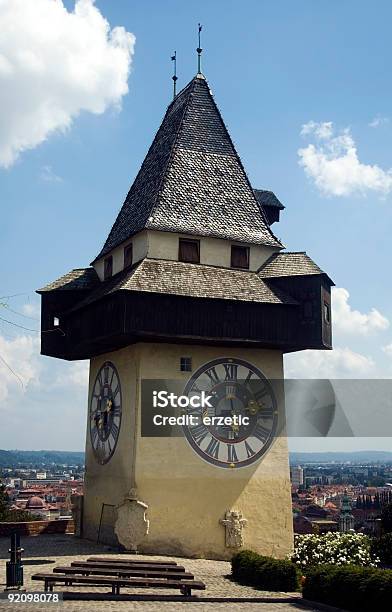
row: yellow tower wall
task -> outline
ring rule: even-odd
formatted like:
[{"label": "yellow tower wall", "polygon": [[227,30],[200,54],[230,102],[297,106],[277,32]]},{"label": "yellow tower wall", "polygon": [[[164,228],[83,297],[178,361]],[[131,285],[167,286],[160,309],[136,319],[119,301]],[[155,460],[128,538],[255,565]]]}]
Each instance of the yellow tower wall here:
[{"label": "yellow tower wall", "polygon": [[[227,510],[239,510],[248,522],[243,530],[244,548],[249,548],[262,554],[284,557],[292,548],[293,534],[287,441],[284,436],[277,438],[262,459],[251,466],[232,470],[213,466],[202,459],[190,446],[185,438],[141,438],[140,399],[142,379],[180,379],[186,382],[192,373],[184,373],[179,370],[180,356],[191,357],[193,371],[208,361],[221,357],[242,358],[258,367],[269,380],[283,378],[282,353],[276,350],[242,349],[186,345],[141,343],[91,360],[90,381],[90,395],[97,371],[106,360],[112,361],[118,370],[122,386],[122,424],[116,451],[108,464],[101,466],[95,461],[87,434],[85,507],[84,512],[85,537],[96,538],[103,503],[119,505],[132,486],[136,486],[138,498],[148,505],[149,533],[138,548],[142,552],[222,559],[229,559],[236,550],[225,547],[225,529],[220,522]],[[283,397],[279,397],[278,402],[283,403]]]}]

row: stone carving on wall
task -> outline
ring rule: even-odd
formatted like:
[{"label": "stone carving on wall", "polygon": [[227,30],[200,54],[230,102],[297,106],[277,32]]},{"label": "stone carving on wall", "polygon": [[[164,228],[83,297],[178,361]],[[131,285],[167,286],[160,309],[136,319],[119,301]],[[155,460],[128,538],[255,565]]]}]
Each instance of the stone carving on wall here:
[{"label": "stone carving on wall", "polygon": [[117,512],[117,518],[114,529],[120,544],[128,551],[137,552],[137,547],[148,534],[149,530],[149,521],[146,516],[146,512],[148,508],[147,504],[137,498],[137,494],[136,489],[131,489],[129,493],[121,504],[116,508]]},{"label": "stone carving on wall", "polygon": [[243,546],[243,537],[242,532],[248,521],[243,516],[241,512],[233,509],[234,510],[227,510],[225,514],[225,518],[218,521],[226,528],[226,547],[231,548],[239,548]]}]

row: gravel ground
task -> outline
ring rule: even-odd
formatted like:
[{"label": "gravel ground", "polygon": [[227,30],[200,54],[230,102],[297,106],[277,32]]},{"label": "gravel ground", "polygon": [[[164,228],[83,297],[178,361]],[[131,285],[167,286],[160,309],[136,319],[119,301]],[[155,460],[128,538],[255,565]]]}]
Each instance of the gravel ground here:
[{"label": "gravel ground", "polygon": [[[193,611],[208,612],[213,610],[217,612],[258,610],[262,612],[290,612],[314,609],[304,606],[299,600],[298,593],[276,593],[261,591],[234,583],[228,577],[230,573],[230,563],[223,561],[170,557],[137,555],[137,559],[156,560],[160,559],[173,560],[182,565],[198,579],[206,583],[206,591],[196,591],[198,602],[180,601],[65,601],[58,604],[48,603],[9,603],[1,599],[0,604],[1,611],[21,610],[21,612],[61,611],[66,612],[118,612],[138,610],[156,612],[160,610],[189,612]],[[91,555],[128,559],[130,555],[122,555],[106,546],[79,539],[71,535],[41,535],[22,538],[21,544],[25,550],[23,554],[24,564],[24,582],[27,592],[43,591],[43,583],[31,580],[31,575],[40,572],[51,573],[54,565],[68,565],[73,561],[84,560]],[[9,538],[0,538],[0,557],[1,561],[0,580],[0,592],[5,588],[5,561],[8,557]],[[89,592],[102,593],[108,592],[107,588],[86,587]],[[75,592],[79,587],[58,587],[58,590]],[[146,594],[146,589],[133,589],[132,594]],[[168,591],[161,591],[164,596],[168,597]]]}]

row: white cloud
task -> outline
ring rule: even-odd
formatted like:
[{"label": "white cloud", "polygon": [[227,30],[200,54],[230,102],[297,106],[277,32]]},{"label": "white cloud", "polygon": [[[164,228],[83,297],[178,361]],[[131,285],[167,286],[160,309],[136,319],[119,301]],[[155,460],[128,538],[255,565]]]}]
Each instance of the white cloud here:
[{"label": "white cloud", "polygon": [[94,0],[77,0],[73,12],[68,12],[61,0],[0,0],[0,86],[2,101],[0,120],[0,166],[10,167],[22,151],[36,147],[55,131],[65,131],[83,110],[99,115],[111,106],[119,107],[122,98],[128,91],[127,81],[136,38],[122,27],[112,28],[94,4]]},{"label": "white cloud", "polygon": [[[40,356],[40,345],[39,336],[18,336],[9,341],[0,335],[0,421],[7,426],[0,427],[0,448],[18,448],[33,449],[50,448],[79,450],[83,448],[84,444],[88,386],[88,362],[68,362]],[[15,372],[16,376],[10,371],[9,366]],[[19,378],[24,382],[21,386]]]},{"label": "white cloud", "polygon": [[389,118],[387,117],[383,117],[379,115],[375,116],[370,123],[369,121],[369,127],[375,128],[385,124],[389,123]]},{"label": "white cloud", "polygon": [[367,336],[371,333],[386,330],[390,325],[388,319],[380,313],[377,309],[373,308],[367,313],[361,313],[360,311],[353,309],[349,303],[350,293],[344,288],[332,288],[332,301],[333,327],[335,332],[343,334],[353,334]]},{"label": "white cloud", "polygon": [[67,388],[80,387],[87,390],[88,386],[89,368],[89,360],[84,361],[79,361],[68,363],[64,361],[61,365],[62,367],[57,369],[57,374],[52,384],[53,387],[60,387]]},{"label": "white cloud", "polygon": [[[350,335],[355,340],[359,337],[366,339],[374,333],[385,331],[389,326],[389,321],[376,308],[371,308],[367,314],[352,308],[349,302],[350,294],[345,288],[332,288],[332,319],[334,343],[335,347],[332,351],[326,351],[308,350],[297,353],[285,355],[285,375],[289,378],[363,378],[378,377],[383,369],[376,366],[374,359],[370,356],[353,350],[344,344]],[[385,352],[392,355],[392,344],[383,348]]]},{"label": "white cloud", "polygon": [[68,391],[72,392],[76,389],[84,389],[87,393],[88,385],[89,361],[84,361],[69,362],[42,357],[40,353],[40,341],[39,336],[25,335],[18,335],[10,340],[0,335],[0,403],[11,395],[21,397],[28,405],[30,387],[40,388],[44,394],[55,392]]},{"label": "white cloud", "polygon": [[40,179],[44,182],[55,183],[59,183],[63,182],[63,180],[60,176],[55,173],[50,165],[44,165],[41,169],[40,175]]},{"label": "white cloud", "polygon": [[311,121],[301,127],[301,136],[306,136],[313,133],[320,139],[330,139],[333,135],[333,122],[328,122],[318,123]]},{"label": "white cloud", "polygon": [[27,317],[34,319],[39,319],[41,310],[39,302],[28,302],[22,306],[22,313]]},{"label": "white cloud", "polygon": [[39,362],[39,339],[36,337],[20,335],[10,340],[0,336],[0,402],[3,402],[3,409],[6,405],[5,399],[12,393],[18,395],[25,394],[28,384],[38,384],[39,377],[41,370],[41,365]]},{"label": "white cloud", "polygon": [[308,177],[313,180],[317,188],[326,195],[345,196],[353,194],[365,194],[370,191],[377,192],[384,195],[392,191],[392,169],[384,170],[376,165],[364,164],[359,160],[356,145],[351,135],[349,128],[344,129],[335,135],[332,122],[326,122],[318,123],[312,121],[302,126],[301,136],[314,136],[317,144],[310,144],[306,147],[298,149],[299,162]]},{"label": "white cloud", "polygon": [[364,378],[374,376],[374,371],[375,365],[372,358],[353,351],[347,347],[342,348],[336,348],[331,351],[323,351],[307,350],[297,354],[289,354],[285,356],[285,376],[288,378],[329,378],[333,379],[342,378]]},{"label": "white cloud", "polygon": [[384,346],[382,349],[383,350],[385,354],[392,357],[392,343],[389,344]]}]

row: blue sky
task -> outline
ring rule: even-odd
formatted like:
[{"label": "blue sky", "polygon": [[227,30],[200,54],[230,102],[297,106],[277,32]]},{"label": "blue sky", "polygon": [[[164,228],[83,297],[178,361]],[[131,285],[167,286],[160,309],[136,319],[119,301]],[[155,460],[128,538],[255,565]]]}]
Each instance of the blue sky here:
[{"label": "blue sky", "polygon": [[[392,373],[392,346],[389,236],[392,224],[392,154],[391,149],[392,123],[390,66],[392,5],[388,1],[290,2],[201,0],[197,2],[97,0],[94,6],[112,27],[121,26],[136,37],[133,58],[113,55],[99,47],[105,65],[101,88],[93,84],[92,70],[90,98],[78,79],[57,79],[64,71],[56,40],[52,57],[49,40],[42,81],[32,74],[30,54],[18,58],[18,67],[11,78],[0,62],[0,89],[12,81],[13,102],[4,92],[0,99],[0,142],[12,138],[27,111],[32,113],[27,129],[33,143],[36,124],[44,119],[28,108],[29,97],[40,96],[36,83],[45,83],[46,96],[53,92],[48,113],[56,103],[69,114],[66,130],[55,113],[59,128],[44,133],[42,141],[21,152],[13,140],[14,158],[0,166],[1,223],[0,296],[18,296],[0,300],[0,317],[26,327],[38,330],[36,289],[72,268],[86,266],[98,253],[168,105],[172,91],[170,54],[177,49],[180,89],[196,74],[197,22],[203,23],[203,70],[254,187],[272,189],[286,206],[281,222],[273,228],[289,250],[306,250],[335,281],[337,306],[334,356],[291,355],[287,362],[288,375],[303,376],[389,377]],[[25,383],[23,388],[4,363],[0,363],[0,396],[9,427],[0,429],[0,448],[83,448],[86,401],[85,366],[65,364],[37,356],[37,335],[0,320],[0,354]],[[32,12],[28,23],[18,18],[18,31],[0,47],[0,55],[14,61],[19,36],[33,52],[38,42],[26,36],[23,28],[34,28],[34,14],[50,0],[23,0]],[[113,74],[124,85],[125,62],[132,61],[127,94],[113,83]],[[390,442],[375,440],[361,443],[361,448],[389,448]],[[18,15],[0,11],[0,27],[9,25]],[[81,46],[79,63],[94,61]],[[64,12],[74,10],[74,2],[64,0]],[[47,17],[48,31],[60,23]],[[113,97],[104,98],[106,85]]]}]

